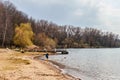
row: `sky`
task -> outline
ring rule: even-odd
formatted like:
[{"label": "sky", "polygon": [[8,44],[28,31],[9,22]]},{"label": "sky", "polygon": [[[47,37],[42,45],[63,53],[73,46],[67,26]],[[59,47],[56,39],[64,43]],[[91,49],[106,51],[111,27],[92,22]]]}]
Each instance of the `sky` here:
[{"label": "sky", "polygon": [[31,16],[36,19],[39,20],[43,19],[46,20],[51,21],[59,25],[72,25],[78,27],[90,27],[99,29],[105,31],[109,31],[120,35],[120,5],[120,0],[8,0],[11,2],[16,6],[18,10],[22,11],[28,15],[29,17]]}]

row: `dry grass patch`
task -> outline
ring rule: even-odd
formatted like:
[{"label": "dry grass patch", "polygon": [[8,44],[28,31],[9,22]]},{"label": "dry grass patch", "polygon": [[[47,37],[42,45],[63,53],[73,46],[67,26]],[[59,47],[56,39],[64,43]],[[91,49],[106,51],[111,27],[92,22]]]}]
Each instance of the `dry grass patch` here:
[{"label": "dry grass patch", "polygon": [[13,70],[17,69],[21,66],[23,66],[21,64],[27,65],[31,63],[30,62],[29,60],[25,60],[21,58],[17,58],[11,57],[11,58],[4,60],[5,61],[1,63],[5,64],[1,66],[0,71]]},{"label": "dry grass patch", "polygon": [[31,61],[20,58],[16,58],[12,57],[9,59],[7,60],[9,61],[13,64],[23,64],[27,65],[31,63],[29,62]]},{"label": "dry grass patch", "polygon": [[31,56],[38,55],[42,55],[46,53],[42,52],[26,52],[22,53],[20,52],[16,52],[13,54],[11,55],[16,57],[21,56]]},{"label": "dry grass patch", "polygon": [[18,68],[19,67],[13,66],[4,66],[2,69],[2,71],[10,70],[14,70]]},{"label": "dry grass patch", "polygon": [[22,76],[17,79],[18,80],[32,80],[32,79],[26,76]]}]

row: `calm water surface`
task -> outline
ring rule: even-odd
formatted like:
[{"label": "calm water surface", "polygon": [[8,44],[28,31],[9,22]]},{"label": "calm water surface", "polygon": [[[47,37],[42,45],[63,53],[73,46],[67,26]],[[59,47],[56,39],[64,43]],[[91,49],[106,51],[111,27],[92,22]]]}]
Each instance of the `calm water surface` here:
[{"label": "calm water surface", "polygon": [[69,53],[68,55],[58,55],[50,56],[50,59],[63,64],[67,66],[62,70],[66,73],[68,73],[74,76],[82,79],[83,80],[120,80],[120,48],[108,48],[104,49],[68,49]]}]

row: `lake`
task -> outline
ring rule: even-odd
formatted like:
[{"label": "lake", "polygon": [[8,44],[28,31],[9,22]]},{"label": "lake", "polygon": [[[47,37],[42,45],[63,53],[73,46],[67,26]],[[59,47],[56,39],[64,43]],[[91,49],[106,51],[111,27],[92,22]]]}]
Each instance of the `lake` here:
[{"label": "lake", "polygon": [[82,79],[83,80],[120,80],[120,48],[101,48],[99,49],[67,49],[69,53],[68,55],[56,55],[50,56],[50,58],[49,59],[65,65],[65,68],[62,69],[63,72],[66,73],[70,74],[74,76]]}]

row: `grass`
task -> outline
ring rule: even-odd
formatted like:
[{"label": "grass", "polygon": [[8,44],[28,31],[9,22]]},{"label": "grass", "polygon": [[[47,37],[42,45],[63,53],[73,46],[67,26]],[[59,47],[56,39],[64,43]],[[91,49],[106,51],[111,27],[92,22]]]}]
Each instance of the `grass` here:
[{"label": "grass", "polygon": [[[25,56],[30,57],[28,56],[42,55],[45,53],[33,52],[27,52],[23,53],[15,51],[16,52],[14,52],[11,54],[0,54],[0,71],[13,70],[17,69],[21,66],[25,65],[29,65],[31,63],[30,60],[24,59],[23,59]],[[2,64],[2,65],[1,66],[1,64]]]},{"label": "grass", "polygon": [[46,53],[41,52],[27,52],[23,53],[19,52],[17,52],[11,56],[31,56],[38,55],[42,55]]},{"label": "grass", "polygon": [[20,58],[16,58],[12,57],[4,61],[5,63],[2,67],[1,65],[2,69],[1,67],[0,71],[13,70],[17,69],[21,66],[23,66],[20,64],[29,65],[31,63],[29,62],[31,61]]},{"label": "grass", "polygon": [[19,67],[11,66],[7,65],[9,66],[4,66],[2,69],[2,71],[10,70],[14,70],[18,68]]},{"label": "grass", "polygon": [[23,64],[27,65],[31,63],[29,62],[31,61],[20,58],[17,58],[11,57],[12,58],[8,59],[11,63],[16,64]]}]

